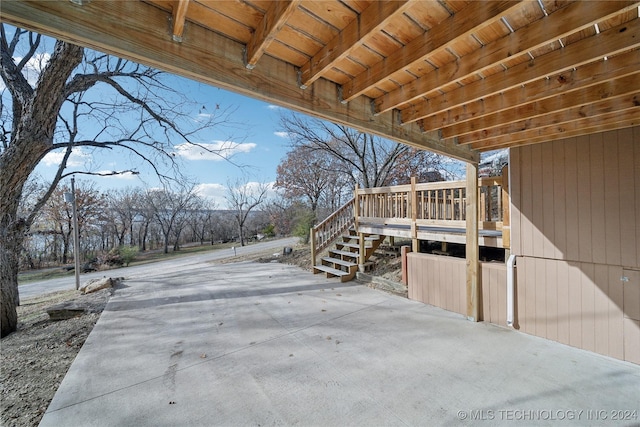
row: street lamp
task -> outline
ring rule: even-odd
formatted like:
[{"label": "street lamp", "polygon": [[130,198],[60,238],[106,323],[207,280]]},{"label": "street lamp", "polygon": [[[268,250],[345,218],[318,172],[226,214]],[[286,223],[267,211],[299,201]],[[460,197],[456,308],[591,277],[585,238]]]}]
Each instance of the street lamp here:
[{"label": "street lamp", "polygon": [[75,181],[73,175],[71,178],[71,192],[64,193],[64,200],[68,203],[72,203],[73,222],[74,234],[74,247],[75,269],[75,287],[77,291],[80,286],[80,280],[79,276],[80,272],[80,261],[79,254],[80,250],[79,245],[79,235],[77,214],[77,210],[75,192]]}]

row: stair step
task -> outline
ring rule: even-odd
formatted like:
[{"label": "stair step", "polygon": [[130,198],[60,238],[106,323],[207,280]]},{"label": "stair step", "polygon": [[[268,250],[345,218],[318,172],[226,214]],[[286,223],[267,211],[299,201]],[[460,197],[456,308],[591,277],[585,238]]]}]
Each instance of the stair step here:
[{"label": "stair step", "polygon": [[353,258],[357,259],[359,255],[357,252],[344,251],[342,250],[336,249],[332,249],[328,251],[330,255],[334,254]]},{"label": "stair step", "polygon": [[[352,235],[346,236],[348,235],[343,235],[342,237],[344,241],[359,241],[359,237],[356,235]],[[380,236],[376,235],[373,235],[369,236],[365,236],[365,238],[364,238],[366,242],[373,242],[379,240],[380,240]]]},{"label": "stair step", "polygon": [[349,272],[347,272],[327,266],[321,265],[315,265],[317,266],[313,266],[314,270],[319,270],[327,273],[331,275],[340,277],[349,275]]},{"label": "stair step", "polygon": [[322,260],[323,261],[336,264],[347,267],[352,267],[357,266],[357,264],[352,262],[343,260],[341,259],[329,257],[323,257]]},{"label": "stair step", "polygon": [[359,244],[354,243],[342,242],[340,243],[335,244],[338,246],[339,246],[356,249],[358,249],[360,248]]}]

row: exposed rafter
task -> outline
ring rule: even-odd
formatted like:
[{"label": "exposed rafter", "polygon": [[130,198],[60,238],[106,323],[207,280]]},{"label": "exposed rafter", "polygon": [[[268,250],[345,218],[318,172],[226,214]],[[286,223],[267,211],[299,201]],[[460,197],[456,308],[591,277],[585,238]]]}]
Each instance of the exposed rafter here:
[{"label": "exposed rafter", "polygon": [[512,1],[488,2],[478,2],[474,1],[458,13],[428,31],[381,62],[358,75],[343,86],[342,94],[344,101],[350,101],[370,88],[388,76],[423,59],[427,55],[437,50],[443,50],[450,46],[455,39],[466,36],[490,25],[500,19],[501,15],[518,6]]},{"label": "exposed rafter", "polygon": [[403,1],[383,2],[375,1],[366,9],[362,13],[358,19],[354,20],[342,31],[301,67],[301,87],[305,88],[311,85],[316,79],[320,77],[337,62],[345,58],[370,34],[379,32],[396,14],[403,13],[411,4],[404,0]]},{"label": "exposed rafter", "polygon": [[437,114],[421,120],[422,128],[426,130],[440,129],[495,113],[510,110],[519,105],[542,100],[585,88],[597,84],[636,73],[640,70],[640,50],[635,50],[609,58],[607,61],[602,60],[552,76],[548,79],[541,79],[522,87],[517,87]]},{"label": "exposed rafter", "polygon": [[585,124],[589,124],[589,119],[594,125],[604,115],[613,111],[622,112],[635,108],[640,104],[640,98],[637,85],[634,85],[636,90],[629,90],[630,93],[612,97],[587,104],[580,104],[573,107],[544,114],[539,113],[530,118],[512,123],[478,131],[457,137],[458,143],[463,144],[477,144],[482,141],[488,141],[492,144],[498,143],[499,138],[517,140],[521,132],[544,128],[551,123],[555,126],[560,126],[575,121],[580,121]]},{"label": "exposed rafter", "polygon": [[182,40],[183,34],[186,18],[187,10],[189,6],[190,0],[177,0],[173,6],[172,16],[173,26],[172,36],[174,41],[181,42]]},{"label": "exposed rafter", "polygon": [[475,73],[482,73],[501,64],[507,59],[519,54],[526,54],[539,48],[557,41],[577,31],[585,29],[625,8],[630,9],[634,7],[630,2],[586,2],[580,1],[569,5],[559,10],[555,13],[538,20],[523,28],[484,46],[460,60],[449,63],[399,88],[376,99],[375,104],[377,113],[385,112],[401,104],[417,100],[424,94],[435,90],[442,85],[454,82],[458,83]]},{"label": "exposed rafter", "polygon": [[[462,160],[474,162],[479,160],[479,153],[449,141],[442,141],[436,133],[424,134],[418,126],[401,126],[395,115],[389,114],[373,117],[369,100],[363,98],[344,106],[337,99],[338,85],[324,79],[317,81],[312,91],[304,91],[296,87],[297,67],[267,55],[261,59],[261,66],[253,70],[246,70],[241,53],[243,45],[199,26],[190,26],[190,37],[179,44],[170,41],[163,30],[168,16],[160,9],[139,1],[109,1],[93,2],[80,9],[67,2],[33,2],[12,1],[3,3],[2,21],[100,50],[203,82],[308,114],[416,147],[444,154]],[[49,19],[52,15],[60,17],[55,20]]]},{"label": "exposed rafter", "polygon": [[254,68],[260,58],[265,52],[285,24],[287,20],[294,13],[301,0],[279,0],[272,3],[247,44],[246,50],[247,62],[246,67],[250,69]]},{"label": "exposed rafter", "polygon": [[609,113],[599,116],[595,119],[589,118],[558,125],[551,125],[525,132],[512,136],[497,138],[491,141],[481,141],[472,145],[477,149],[484,149],[488,147],[492,149],[534,144],[557,139],[568,138],[640,125],[640,107],[636,106],[623,111],[618,111]]},{"label": "exposed rafter", "polygon": [[207,0],[107,0],[83,2],[82,8],[65,0],[3,0],[0,20],[142,63],[287,108],[417,147],[476,163],[481,151],[546,141],[637,124],[640,71],[640,1],[615,0],[599,1],[564,0],[560,1],[489,1],[265,0],[229,1]]},{"label": "exposed rafter", "polygon": [[528,62],[523,63],[460,88],[415,105],[402,111],[402,123],[410,123],[448,109],[481,99],[481,98],[527,84],[536,80],[596,61],[640,46],[640,20],[636,20],[620,25],[547,54]]},{"label": "exposed rafter", "polygon": [[[513,134],[528,128],[536,127],[534,119],[538,118],[538,127],[547,123],[561,123],[567,121],[581,119],[594,115],[598,109],[603,109],[599,114],[609,112],[613,106],[621,110],[625,109],[624,105],[633,106],[638,100],[631,96],[640,91],[640,74],[633,74],[623,78],[594,85],[584,89],[565,93],[559,96],[549,98],[531,103],[515,106],[511,110],[506,110],[441,129],[444,138],[458,137],[458,143],[470,143],[489,138]],[[507,126],[513,123],[515,126]]]}]

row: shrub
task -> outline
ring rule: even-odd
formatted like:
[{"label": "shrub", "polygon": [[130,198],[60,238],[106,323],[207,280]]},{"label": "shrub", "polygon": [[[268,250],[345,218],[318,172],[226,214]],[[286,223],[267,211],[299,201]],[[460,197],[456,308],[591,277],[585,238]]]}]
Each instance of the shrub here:
[{"label": "shrub", "polygon": [[310,233],[310,228],[314,226],[315,222],[315,214],[311,211],[307,211],[300,214],[297,219],[293,231],[293,235],[300,238],[302,243],[307,244],[309,243]]},{"label": "shrub", "polygon": [[120,246],[118,249],[119,255],[123,263],[127,266],[129,266],[130,262],[134,260],[140,249],[136,246]]}]

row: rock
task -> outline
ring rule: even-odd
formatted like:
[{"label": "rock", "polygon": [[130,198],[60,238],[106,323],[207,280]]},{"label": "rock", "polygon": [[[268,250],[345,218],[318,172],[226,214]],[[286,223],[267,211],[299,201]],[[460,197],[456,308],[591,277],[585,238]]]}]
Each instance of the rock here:
[{"label": "rock", "polygon": [[104,277],[97,279],[92,279],[83,285],[79,290],[84,294],[95,292],[99,290],[112,287],[115,281],[110,277]]},{"label": "rock", "polygon": [[55,305],[50,307],[46,310],[51,320],[64,320],[80,316],[85,313],[86,309],[78,304],[74,302],[68,302]]}]

